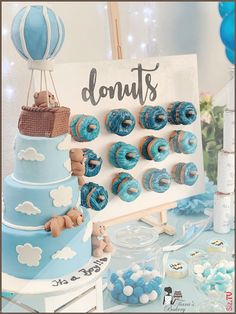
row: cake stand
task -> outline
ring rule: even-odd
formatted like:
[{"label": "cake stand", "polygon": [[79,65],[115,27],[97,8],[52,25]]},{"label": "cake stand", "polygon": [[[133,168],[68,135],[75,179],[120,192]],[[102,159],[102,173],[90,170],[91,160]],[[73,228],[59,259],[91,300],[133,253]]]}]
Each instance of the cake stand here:
[{"label": "cake stand", "polygon": [[3,296],[3,299],[7,300],[8,304],[2,308],[3,312],[11,312],[13,303],[14,304],[29,312],[63,313],[74,312],[103,312],[103,299],[102,274],[106,269],[110,262],[111,254],[106,253],[102,257],[98,258],[92,257],[84,267],[62,277],[53,279],[35,280],[28,280],[16,278],[5,273],[2,274],[2,291],[15,294],[10,298]]}]

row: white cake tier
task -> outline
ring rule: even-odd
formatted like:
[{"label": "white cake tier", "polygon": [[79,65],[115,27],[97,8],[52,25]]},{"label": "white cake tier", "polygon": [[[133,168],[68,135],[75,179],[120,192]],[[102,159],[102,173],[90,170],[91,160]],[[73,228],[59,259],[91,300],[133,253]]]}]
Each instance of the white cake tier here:
[{"label": "white cake tier", "polygon": [[26,136],[18,133],[16,137],[14,145],[15,161],[14,178],[20,182],[25,183],[33,183],[37,184],[40,183],[44,184],[49,183],[47,184],[58,182],[70,177],[71,173],[71,164],[69,156],[69,148],[71,137],[68,133],[60,136],[51,138]]}]

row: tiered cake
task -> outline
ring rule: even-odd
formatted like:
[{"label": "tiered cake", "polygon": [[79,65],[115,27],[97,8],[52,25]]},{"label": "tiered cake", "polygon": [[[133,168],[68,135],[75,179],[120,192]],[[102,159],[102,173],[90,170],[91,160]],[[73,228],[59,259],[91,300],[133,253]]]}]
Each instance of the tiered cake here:
[{"label": "tiered cake", "polygon": [[[3,222],[2,237],[3,255],[2,259],[3,265],[3,272],[16,277],[28,279],[37,278],[54,278],[74,271],[84,265],[91,258],[91,224],[88,212],[80,207],[80,195],[77,177],[71,176],[71,162],[69,156],[69,148],[70,136],[67,132],[68,128],[69,109],[65,107],[45,108],[23,107],[19,122],[19,132],[16,137],[14,145],[15,163],[14,173],[5,178],[3,192]],[[76,207],[83,213],[83,222],[79,225],[63,230],[58,237],[53,236],[51,232],[45,230],[45,225],[52,217],[65,215],[71,209]],[[50,129],[42,136],[37,136],[45,127]],[[34,119],[38,122],[36,131]],[[52,131],[55,126],[58,132]],[[59,113],[65,111],[61,116]]]}]

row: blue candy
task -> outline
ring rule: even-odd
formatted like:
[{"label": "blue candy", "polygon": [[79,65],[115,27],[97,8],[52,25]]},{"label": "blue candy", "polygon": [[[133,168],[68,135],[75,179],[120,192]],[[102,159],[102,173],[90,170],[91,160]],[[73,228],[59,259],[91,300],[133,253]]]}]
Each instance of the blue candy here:
[{"label": "blue candy", "polygon": [[139,278],[136,282],[136,286],[140,286],[141,287],[145,285],[145,281],[143,277]]},{"label": "blue candy", "polygon": [[204,292],[208,292],[211,288],[210,284],[205,283],[200,286],[202,291]]},{"label": "blue candy", "polygon": [[115,282],[115,284],[118,284],[122,286],[123,288],[123,282],[119,279],[118,278]]},{"label": "blue candy", "polygon": [[126,279],[130,278],[133,273],[133,271],[131,270],[126,271],[123,275],[123,278]]},{"label": "blue candy", "polygon": [[113,285],[118,278],[118,275],[116,273],[112,273],[110,279],[111,283],[113,283]]},{"label": "blue candy", "polygon": [[153,267],[149,265],[147,265],[146,267],[145,265],[145,270],[147,270],[152,271],[153,269]]},{"label": "blue candy", "polygon": [[156,283],[157,281],[157,283],[159,286],[162,282],[162,278],[158,276],[153,279]]},{"label": "blue candy", "polygon": [[126,303],[127,301],[127,296],[126,296],[122,293],[118,295],[118,300],[123,303]]},{"label": "blue candy", "polygon": [[123,290],[123,285],[119,283],[116,284],[115,282],[114,289],[113,291],[117,292],[115,293],[117,294],[121,293]]},{"label": "blue candy", "polygon": [[135,285],[135,284],[134,280],[133,280],[129,278],[127,279],[125,279],[125,285],[128,286],[134,287]]},{"label": "blue candy", "polygon": [[219,267],[221,268],[217,268],[217,272],[219,272],[223,274],[227,273],[226,272],[226,268],[224,267]]},{"label": "blue candy", "polygon": [[137,287],[135,287],[133,292],[134,296],[138,297],[139,298],[144,292],[143,288],[139,286]]},{"label": "blue candy", "polygon": [[118,295],[116,291],[114,290],[110,292],[112,293],[111,294],[114,299],[117,299],[118,297]]},{"label": "blue candy", "polygon": [[148,294],[152,292],[154,288],[153,287],[151,283],[146,283],[144,286],[144,292]]},{"label": "blue candy", "polygon": [[160,285],[154,280],[151,280],[150,283],[153,288],[154,289],[158,289],[156,288]]},{"label": "blue candy", "polygon": [[203,272],[203,276],[206,277],[208,277],[210,274],[211,273],[209,268],[206,268]]},{"label": "blue candy", "polygon": [[136,304],[140,302],[139,301],[138,298],[133,295],[130,296],[126,299],[128,299],[128,303],[132,304]]},{"label": "blue candy", "polygon": [[159,286],[155,288],[156,293],[157,291],[158,296],[160,296],[162,292],[162,290],[160,286]]}]

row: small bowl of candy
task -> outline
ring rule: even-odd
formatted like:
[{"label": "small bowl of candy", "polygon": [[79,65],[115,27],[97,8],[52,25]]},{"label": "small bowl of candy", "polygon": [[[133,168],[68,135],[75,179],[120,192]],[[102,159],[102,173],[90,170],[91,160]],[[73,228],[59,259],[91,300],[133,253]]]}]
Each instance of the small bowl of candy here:
[{"label": "small bowl of candy", "polygon": [[162,282],[162,278],[159,272],[149,265],[145,266],[141,264],[137,264],[133,263],[130,267],[124,270],[120,270],[111,273],[110,278],[108,285],[108,288],[114,300],[120,303],[126,303],[132,305],[140,305],[149,303],[155,301],[160,295],[162,291],[161,286]]},{"label": "small bowl of candy", "polygon": [[215,263],[211,263],[207,260],[203,260],[193,265],[193,275],[194,281],[198,289],[207,296],[208,296],[208,300],[205,302],[201,302],[197,309],[201,312],[212,312],[225,311],[225,307],[222,303],[224,302],[225,298],[225,293],[232,291],[233,287],[234,275],[234,262],[226,260],[221,260]]}]

